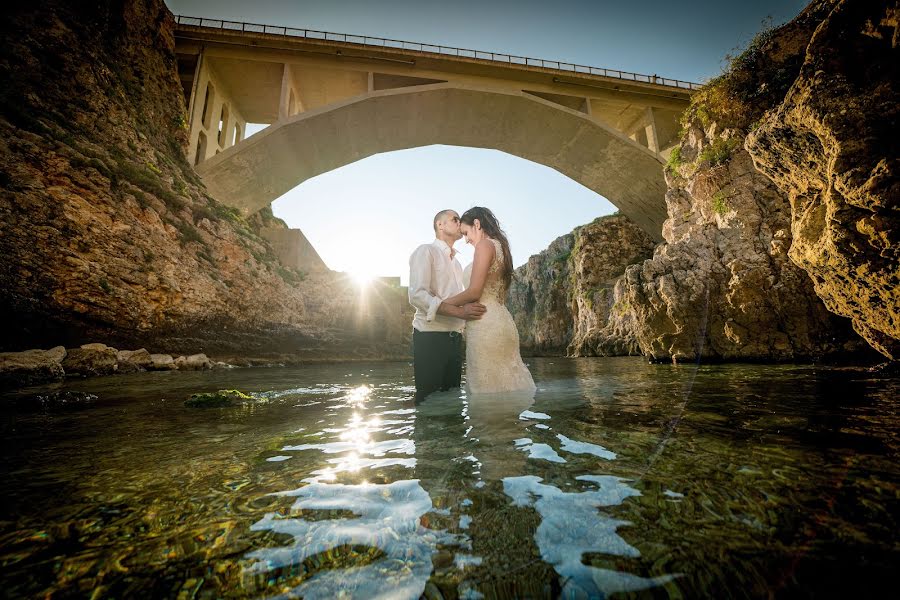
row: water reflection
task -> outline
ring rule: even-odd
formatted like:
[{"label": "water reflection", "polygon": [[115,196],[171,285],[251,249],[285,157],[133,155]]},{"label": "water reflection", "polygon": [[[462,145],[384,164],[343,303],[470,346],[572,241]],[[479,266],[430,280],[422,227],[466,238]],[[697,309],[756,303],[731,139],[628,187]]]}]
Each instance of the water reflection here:
[{"label": "water reflection", "polygon": [[[828,368],[784,365],[668,368],[630,359],[538,360],[531,364],[542,388],[533,399],[495,403],[456,393],[413,406],[410,366],[382,364],[348,373],[346,365],[178,374],[149,374],[67,382],[63,387],[96,395],[96,401],[79,410],[8,410],[0,417],[3,512],[0,521],[0,581],[7,596],[69,597],[90,589],[108,597],[372,596],[384,590],[409,597],[598,597],[619,590],[643,596],[715,597],[843,595],[869,597],[894,578],[898,521],[898,383]],[[182,406],[190,393],[238,387],[261,401],[246,406],[199,411]],[[375,577],[386,584],[372,591]]]},{"label": "water reflection", "polygon": [[644,578],[624,572],[598,568],[583,564],[585,553],[600,553],[613,556],[638,557],[640,552],[615,533],[617,528],[628,523],[608,517],[596,509],[621,504],[626,498],[640,495],[639,491],[631,487],[621,478],[610,476],[582,475],[574,479],[592,483],[597,489],[574,493],[566,493],[554,486],[541,483],[541,478],[534,476],[510,477],[503,480],[504,490],[517,507],[534,507],[543,518],[534,535],[542,558],[551,565],[565,581],[561,594],[566,598],[601,597],[616,592],[633,591],[645,589],[666,583],[672,576]]},{"label": "water reflection", "polygon": [[454,543],[455,537],[442,531],[436,531],[420,525],[421,518],[432,509],[431,499],[416,479],[378,485],[368,484],[353,485],[314,483],[283,494],[298,497],[291,511],[349,511],[353,517],[324,519],[285,518],[277,514],[268,514],[250,528],[255,531],[267,530],[292,536],[293,542],[288,546],[258,550],[248,554],[248,558],[256,561],[245,571],[247,577],[302,565],[302,576],[314,569],[305,564],[309,559],[332,553],[339,549],[354,549],[357,554],[377,557],[368,564],[351,565],[339,564],[340,568],[322,569],[284,594],[312,599],[344,597],[363,598],[418,598],[424,590],[432,569],[432,557],[438,545]]}]

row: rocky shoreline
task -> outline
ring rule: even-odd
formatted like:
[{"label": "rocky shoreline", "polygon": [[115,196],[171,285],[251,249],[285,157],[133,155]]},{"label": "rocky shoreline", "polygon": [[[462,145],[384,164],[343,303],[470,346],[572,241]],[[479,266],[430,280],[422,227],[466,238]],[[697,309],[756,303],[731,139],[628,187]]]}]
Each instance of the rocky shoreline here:
[{"label": "rocky shoreline", "polygon": [[381,356],[377,358],[359,357],[306,357],[295,355],[278,355],[262,357],[240,356],[224,356],[213,359],[203,353],[183,355],[150,352],[144,348],[133,350],[120,350],[101,343],[89,343],[76,348],[55,347],[50,349],[33,349],[17,352],[0,352],[0,391],[62,381],[67,379],[158,371],[199,371],[250,367],[283,366],[340,362],[383,361],[396,361],[409,360],[409,356],[402,354]]}]

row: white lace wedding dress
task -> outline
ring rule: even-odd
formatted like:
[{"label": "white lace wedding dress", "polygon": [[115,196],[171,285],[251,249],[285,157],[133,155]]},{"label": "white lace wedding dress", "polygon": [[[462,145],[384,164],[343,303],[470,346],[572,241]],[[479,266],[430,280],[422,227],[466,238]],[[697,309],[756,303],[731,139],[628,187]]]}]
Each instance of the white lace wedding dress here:
[{"label": "white lace wedding dress", "polygon": [[490,239],[496,248],[495,256],[489,269],[480,302],[488,309],[481,319],[467,322],[465,329],[466,345],[466,390],[474,394],[510,392],[534,392],[536,388],[531,374],[521,358],[519,348],[519,336],[513,319],[505,305],[506,291],[500,272],[504,258],[501,245],[497,240]]}]

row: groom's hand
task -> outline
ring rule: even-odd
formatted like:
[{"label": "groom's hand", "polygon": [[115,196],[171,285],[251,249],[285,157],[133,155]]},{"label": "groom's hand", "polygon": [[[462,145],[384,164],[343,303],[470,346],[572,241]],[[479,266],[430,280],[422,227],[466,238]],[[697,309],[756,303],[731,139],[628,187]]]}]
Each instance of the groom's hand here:
[{"label": "groom's hand", "polygon": [[462,308],[464,313],[463,317],[466,321],[479,319],[486,313],[486,307],[482,303],[475,302],[465,304]]}]

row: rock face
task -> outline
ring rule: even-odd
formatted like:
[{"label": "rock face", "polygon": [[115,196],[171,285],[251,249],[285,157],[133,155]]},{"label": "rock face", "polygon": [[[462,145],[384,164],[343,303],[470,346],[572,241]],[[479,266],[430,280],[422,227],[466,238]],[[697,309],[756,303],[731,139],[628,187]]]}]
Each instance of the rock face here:
[{"label": "rock face", "polygon": [[655,245],[652,239],[623,215],[613,215],[599,218],[552,242],[548,249],[530,258],[527,264],[516,270],[507,303],[517,325],[523,349],[536,354],[568,354],[574,356],[617,355],[634,353],[638,350],[633,339],[625,332],[602,332],[608,324],[612,302],[612,291],[617,278],[622,275],[626,267],[648,257]]},{"label": "rock face", "polygon": [[837,3],[811,36],[799,74],[782,103],[765,115],[757,129],[749,135],[746,145],[757,168],[770,177],[789,198],[792,211],[790,258],[811,276],[816,292],[830,310],[853,320],[853,327],[875,348],[890,359],[900,360],[900,141],[897,134],[900,106],[900,7],[897,1],[843,0]]},{"label": "rock face", "polygon": [[377,356],[406,353],[406,345],[358,335],[351,321],[360,294],[342,275],[329,272],[301,273],[280,265],[270,244],[258,235],[259,228],[274,226],[265,216],[246,219],[211,198],[185,159],[185,106],[174,53],[173,17],[161,1],[107,0],[97,5],[49,0],[36,3],[13,3],[0,23],[4,42],[0,50],[0,232],[0,314],[9,326],[0,340],[2,351],[63,344],[69,348],[97,338],[116,346],[189,354],[197,352],[252,356],[287,353],[311,357]]},{"label": "rock face", "polygon": [[614,311],[619,312],[621,307],[615,305],[613,292],[616,283],[627,267],[650,257],[656,244],[653,239],[624,216],[615,215],[598,219],[576,231],[576,240],[571,257],[571,266],[572,285],[570,297],[570,306],[575,319],[573,335],[567,353],[571,356],[607,356],[637,354],[639,350],[631,331],[626,328],[610,329],[610,319]]},{"label": "rock face", "polygon": [[738,148],[719,165],[700,158],[702,150],[722,138],[694,127],[681,149],[684,159],[693,160],[668,177],[669,189],[666,197],[669,217],[664,226],[665,242],[655,252],[652,259],[627,269],[613,312],[635,325],[634,333],[644,354],[655,360],[692,360],[698,357],[729,360],[754,359],[779,360],[805,359],[847,350],[845,343],[854,337],[847,324],[829,313],[815,294],[809,277],[787,259],[790,245],[790,206],[770,180],[755,170],[747,153]]},{"label": "rock face", "polygon": [[[700,358],[729,360],[798,360],[857,353],[865,349],[845,319],[832,315],[818,296],[809,275],[794,263],[796,235],[803,235],[797,226],[797,206],[769,176],[759,171],[744,146],[748,132],[772,129],[759,121],[767,109],[779,106],[799,72],[810,62],[804,57],[809,41],[841,3],[821,0],[810,5],[795,21],[758,37],[744,54],[732,60],[732,69],[695,96],[683,122],[687,130],[679,147],[672,152],[667,169],[667,218],[663,232],[665,243],[657,248],[652,259],[628,269],[621,284],[614,290],[616,308],[610,327],[633,328],[642,352],[652,359],[681,361]],[[809,156],[771,155],[772,164],[791,165],[804,160],[815,168],[828,162]]]},{"label": "rock face", "polygon": [[568,298],[570,286],[570,257],[576,234],[570,233],[556,239],[541,253],[531,256],[526,264],[515,270],[506,302],[516,324],[520,338],[520,345],[525,352],[540,355],[558,355],[564,353],[573,332],[573,317]]}]

